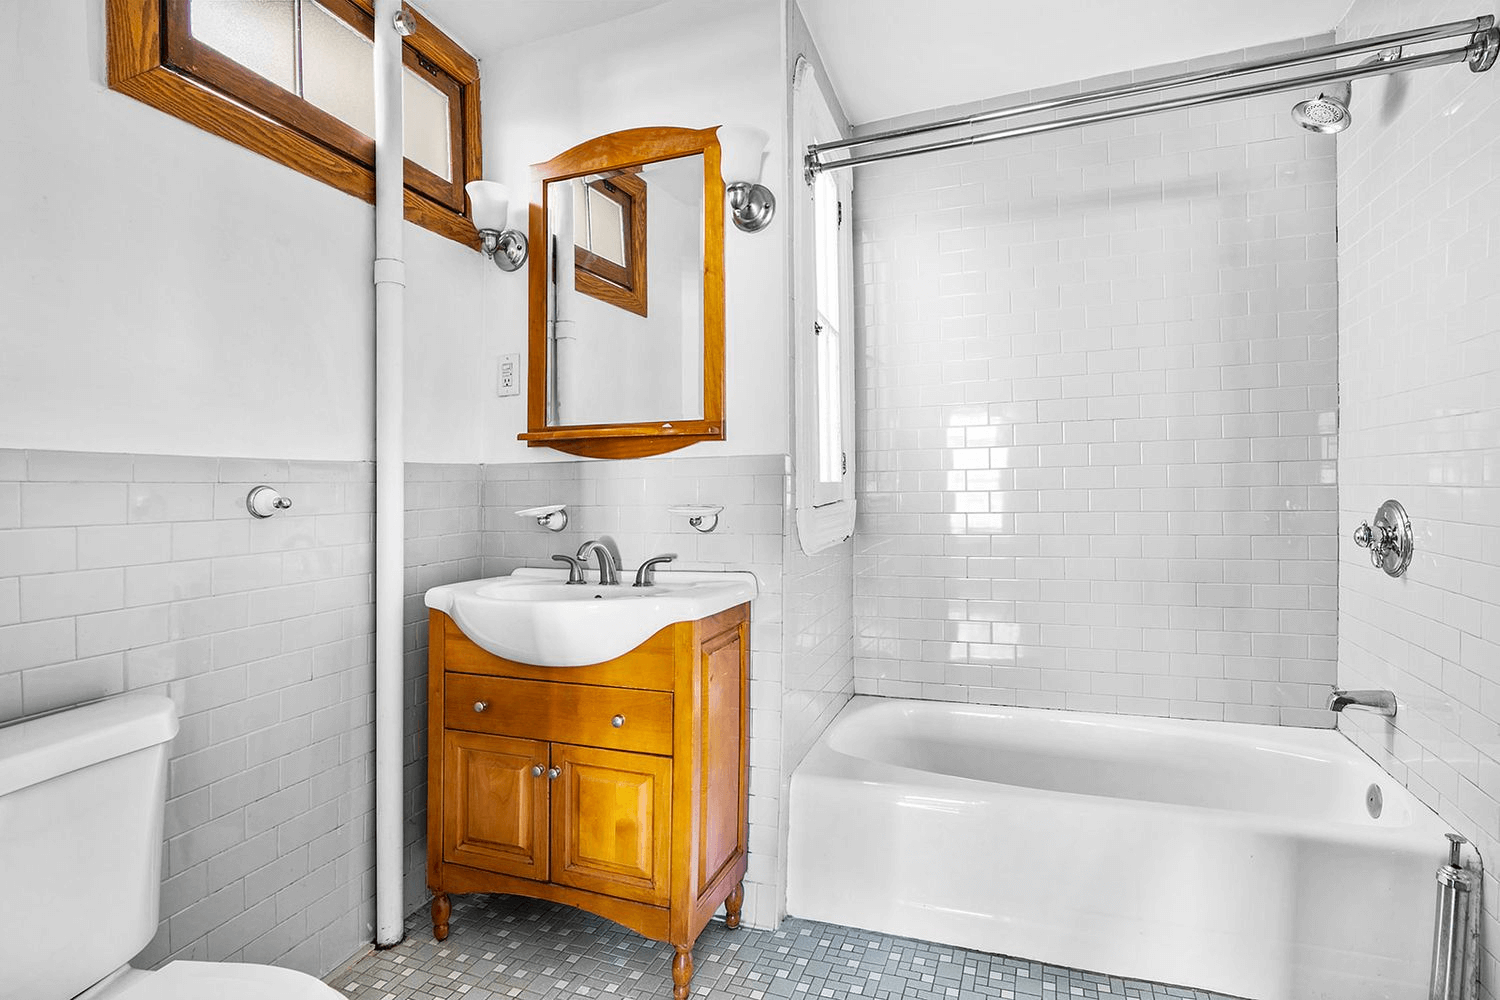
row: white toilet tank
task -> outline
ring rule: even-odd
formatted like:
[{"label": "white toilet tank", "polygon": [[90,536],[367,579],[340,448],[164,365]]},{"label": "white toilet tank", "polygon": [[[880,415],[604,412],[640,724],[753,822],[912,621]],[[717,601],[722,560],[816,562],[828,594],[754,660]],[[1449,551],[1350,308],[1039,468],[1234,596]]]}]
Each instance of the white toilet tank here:
[{"label": "white toilet tank", "polygon": [[167,746],[178,730],[175,707],[167,697],[131,695],[0,727],[0,1000],[68,1000],[121,967],[151,940],[157,930]]}]

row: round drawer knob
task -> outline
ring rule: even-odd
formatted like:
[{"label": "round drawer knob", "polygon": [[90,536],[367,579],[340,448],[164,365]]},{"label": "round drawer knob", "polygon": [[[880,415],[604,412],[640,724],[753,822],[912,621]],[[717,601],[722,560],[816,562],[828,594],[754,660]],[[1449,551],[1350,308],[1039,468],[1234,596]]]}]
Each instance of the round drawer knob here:
[{"label": "round drawer knob", "polygon": [[483,713],[488,707],[488,703],[484,701],[478,701],[473,705],[475,713]]},{"label": "round drawer knob", "polygon": [[611,720],[611,725],[615,728],[622,728],[625,722],[625,716],[621,714],[619,715],[615,715]]},{"label": "round drawer knob", "polygon": [[550,767],[546,773],[549,780],[556,780],[560,775],[560,769],[556,767]]},{"label": "round drawer knob", "polygon": [[544,767],[540,764],[536,764],[531,769],[532,776],[541,776],[544,772]]}]

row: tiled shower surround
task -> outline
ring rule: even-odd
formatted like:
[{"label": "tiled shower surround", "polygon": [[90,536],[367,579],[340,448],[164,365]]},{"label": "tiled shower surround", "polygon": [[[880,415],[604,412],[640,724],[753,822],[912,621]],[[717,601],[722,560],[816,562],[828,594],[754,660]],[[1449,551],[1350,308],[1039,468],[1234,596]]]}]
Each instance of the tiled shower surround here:
[{"label": "tiled shower surround", "polygon": [[[373,931],[372,466],[364,462],[317,462],[0,451],[0,721],[126,691],[161,691],[177,701],[182,722],[170,759],[161,930],[138,962],[149,965],[173,958],[270,962],[326,974],[368,943]],[[783,513],[788,480],[784,455],[755,457],[552,463],[530,466],[408,465],[406,496],[405,891],[409,907],[423,903],[425,891],[426,589],[437,584],[508,572],[519,565],[553,566],[551,554],[574,551],[585,536],[613,538],[630,570],[650,553],[678,552],[677,568],[752,569],[762,589],[752,613],[751,860],[744,914],[748,924],[770,927],[780,918],[784,785],[811,741],[853,691],[850,546],[814,558],[801,555]],[[702,501],[725,505],[718,531],[703,536],[664,511],[667,505]],[[291,510],[257,522],[244,509],[245,494],[260,482],[275,486],[294,502]],[[567,502],[573,519],[568,532],[550,534],[513,510],[543,502]],[[796,595],[796,606],[784,616],[783,594]]]},{"label": "tiled shower surround", "polygon": [[[1500,131],[1500,93],[1493,80],[1461,71],[1420,73],[1354,84],[1356,125],[1339,138],[1341,448],[1338,682],[1343,686],[1388,688],[1400,699],[1395,720],[1347,712],[1338,727],[1482,851],[1487,867],[1484,892],[1486,958],[1480,976],[1488,997],[1500,982],[1497,861],[1500,857],[1500,461],[1500,181],[1495,172]],[[1402,501],[1414,523],[1415,551],[1412,565],[1399,581],[1374,569],[1349,536],[1388,497]],[[1473,16],[1474,10],[1455,0],[1410,5],[1391,0],[1357,0],[1338,31],[1340,41]]]},{"label": "tiled shower surround", "polygon": [[[1338,527],[1334,475],[1337,401],[1334,140],[1297,129],[1288,112],[1294,96],[1276,95],[872,165],[856,170],[855,225],[859,309],[860,523],[854,540],[857,688],[875,694],[1251,722],[1331,726],[1322,701],[1334,678]],[[935,113],[942,117],[1058,94],[1049,90]],[[1288,49],[1281,47],[1193,62],[1194,68]],[[1074,83],[1067,92],[1124,82],[1128,75]],[[1142,69],[1136,79],[1181,71],[1186,65]]]}]

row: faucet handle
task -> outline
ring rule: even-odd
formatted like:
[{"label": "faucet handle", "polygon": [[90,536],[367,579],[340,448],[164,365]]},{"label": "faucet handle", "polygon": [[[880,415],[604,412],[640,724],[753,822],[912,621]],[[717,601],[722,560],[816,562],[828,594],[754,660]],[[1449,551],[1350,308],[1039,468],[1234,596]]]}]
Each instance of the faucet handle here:
[{"label": "faucet handle", "polygon": [[1368,522],[1362,522],[1353,535],[1353,539],[1358,547],[1371,548],[1374,541],[1373,531]]},{"label": "faucet handle", "polygon": [[557,554],[550,557],[555,561],[566,562],[569,568],[569,578],[567,582],[570,585],[581,585],[587,582],[584,574],[582,561],[576,557],[564,554]]},{"label": "faucet handle", "polygon": [[634,587],[649,587],[655,585],[655,571],[657,566],[673,561],[678,556],[674,553],[650,557],[638,568],[634,583]]}]

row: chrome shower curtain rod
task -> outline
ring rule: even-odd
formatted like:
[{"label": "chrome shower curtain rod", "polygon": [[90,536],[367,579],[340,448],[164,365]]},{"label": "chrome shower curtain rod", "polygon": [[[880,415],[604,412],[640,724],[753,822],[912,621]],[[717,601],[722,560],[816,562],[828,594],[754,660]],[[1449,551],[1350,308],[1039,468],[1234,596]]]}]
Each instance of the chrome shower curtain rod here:
[{"label": "chrome shower curtain rod", "polygon": [[[1467,62],[1472,72],[1484,72],[1492,67],[1500,50],[1500,33],[1491,14],[1477,18],[1384,35],[1205,70],[1189,72],[923,124],[809,146],[804,160],[809,177],[822,171],[1061,130],[1212,103],[1253,97],[1413,69]],[[1044,112],[1160,92],[1196,84],[1211,83],[1359,54],[1386,50],[1464,35],[1471,37],[1464,47],[1257,83],[1237,88],[1191,95],[915,145],[833,159],[825,158],[830,152],[944,130]]]}]

